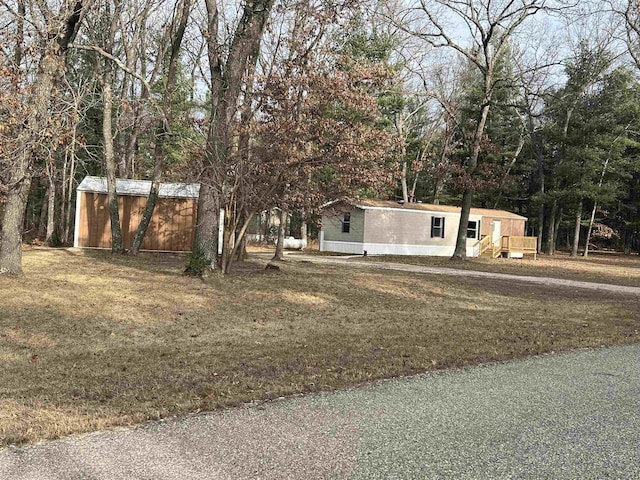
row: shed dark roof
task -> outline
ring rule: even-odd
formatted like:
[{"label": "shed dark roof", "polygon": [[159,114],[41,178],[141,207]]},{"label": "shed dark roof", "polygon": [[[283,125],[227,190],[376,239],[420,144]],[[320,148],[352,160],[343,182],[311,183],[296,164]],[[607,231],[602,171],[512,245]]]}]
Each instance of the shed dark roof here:
[{"label": "shed dark roof", "polygon": [[[178,198],[198,198],[200,185],[198,184],[172,183],[161,183],[159,190],[159,197]],[[116,179],[116,191],[118,195],[145,196],[149,195],[152,181],[120,179]],[[82,191],[107,194],[107,182],[105,177],[86,176],[77,188],[78,191]]]}]

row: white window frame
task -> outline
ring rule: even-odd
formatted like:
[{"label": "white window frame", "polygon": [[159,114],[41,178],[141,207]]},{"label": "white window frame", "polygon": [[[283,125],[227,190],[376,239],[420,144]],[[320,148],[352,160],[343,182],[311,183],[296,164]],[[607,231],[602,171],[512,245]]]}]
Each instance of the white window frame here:
[{"label": "white window frame", "polygon": [[[439,216],[431,216],[431,238],[445,238],[445,217],[443,216],[437,217]],[[435,224],[438,223],[438,225]]]},{"label": "white window frame", "polygon": [[350,211],[346,213],[344,213],[342,223],[342,233],[346,233],[346,234],[350,233],[351,217]]},{"label": "white window frame", "polygon": [[[467,231],[467,238],[470,239],[480,239],[480,220],[468,220]],[[473,236],[469,235],[470,230],[471,231],[475,232]],[[469,225],[473,223],[474,225],[475,223],[475,227],[471,228]]]}]

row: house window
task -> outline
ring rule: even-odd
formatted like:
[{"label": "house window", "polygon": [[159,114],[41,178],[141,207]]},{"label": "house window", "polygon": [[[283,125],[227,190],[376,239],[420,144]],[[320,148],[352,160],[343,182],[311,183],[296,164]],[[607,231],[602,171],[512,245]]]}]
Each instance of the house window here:
[{"label": "house window", "polygon": [[467,238],[470,239],[479,239],[479,227],[480,221],[468,221],[467,234]]},{"label": "house window", "polygon": [[445,226],[445,217],[431,217],[431,237],[433,238],[437,237],[438,238],[444,238]]},{"label": "house window", "polygon": [[350,213],[345,213],[343,218],[342,227],[342,233],[349,233],[350,231]]}]

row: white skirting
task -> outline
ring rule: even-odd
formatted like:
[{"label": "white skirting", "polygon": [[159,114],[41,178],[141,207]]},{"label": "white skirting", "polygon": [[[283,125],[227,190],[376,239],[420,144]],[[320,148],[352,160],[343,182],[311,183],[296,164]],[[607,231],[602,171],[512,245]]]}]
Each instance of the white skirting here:
[{"label": "white skirting", "polygon": [[[362,254],[366,251],[367,255],[401,255],[424,256],[452,256],[456,246],[440,245],[422,245],[400,244],[367,243],[357,242],[331,241],[323,240],[321,247],[321,251],[334,252],[352,254]],[[467,249],[467,256],[474,256],[474,248],[470,245]]]}]

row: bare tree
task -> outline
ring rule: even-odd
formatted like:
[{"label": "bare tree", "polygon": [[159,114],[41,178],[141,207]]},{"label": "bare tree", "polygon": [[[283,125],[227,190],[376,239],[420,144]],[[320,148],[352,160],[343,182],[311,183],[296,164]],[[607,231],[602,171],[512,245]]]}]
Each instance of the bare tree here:
[{"label": "bare tree", "polygon": [[60,83],[65,71],[65,61],[69,45],[76,36],[83,16],[92,3],[88,1],[72,1],[66,0],[62,2],[18,2],[14,10],[14,4],[1,2],[13,16],[12,21],[18,22],[14,62],[25,62],[25,49],[23,48],[25,23],[20,18],[28,18],[29,25],[38,41],[31,45],[30,62],[37,66],[31,78],[24,80],[33,82],[24,92],[25,111],[27,115],[17,134],[14,152],[9,152],[13,157],[8,166],[8,189],[2,223],[0,254],[0,274],[22,275],[22,254],[21,249],[23,220],[35,161],[42,156],[42,145],[47,143],[51,128],[49,110],[56,87]]},{"label": "bare tree", "polygon": [[154,166],[151,187],[144,211],[129,251],[130,255],[137,255],[142,244],[157,202],[161,177],[163,172],[165,149],[165,139],[170,133],[170,126],[172,115],[171,109],[176,87],[179,56],[191,8],[191,0],[183,0],[176,5],[176,10],[168,27],[166,37],[171,45],[166,55],[167,59],[163,58],[156,61],[167,64],[167,70],[162,103],[162,117],[158,122],[156,129],[154,152]]},{"label": "bare tree", "polygon": [[[497,81],[496,74],[497,63],[514,35],[526,20],[547,7],[550,2],[543,0],[525,0],[518,2],[511,1],[469,0],[460,1],[446,0],[422,0],[418,2],[411,2],[394,20],[399,27],[424,41],[435,48],[446,48],[461,55],[474,65],[481,76],[482,90],[481,100],[473,134],[468,145],[469,156],[466,165],[466,174],[469,182],[463,193],[461,215],[453,259],[462,259],[466,258],[466,236],[469,214],[473,199],[473,180],[476,174],[483,141],[484,130],[491,107],[493,93]],[[460,29],[464,29],[466,35],[460,38]]]},{"label": "bare tree", "polygon": [[[232,26],[224,24],[225,13],[220,11],[216,0],[206,0],[206,26],[203,30],[207,43],[211,94],[210,115],[205,151],[205,169],[202,176],[198,207],[196,231],[192,259],[192,263],[204,262],[212,268],[216,268],[219,214],[221,207],[225,212],[225,231],[230,235],[234,230],[231,222],[237,190],[237,182],[227,174],[233,169],[232,163],[235,155],[233,137],[233,130],[236,121],[246,76],[255,70],[259,50],[266,24],[275,0],[249,0],[242,9],[230,40],[225,37],[225,30]],[[222,253],[228,258],[232,258],[232,253],[227,250]]]}]

